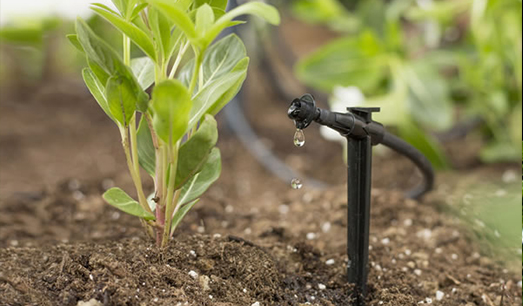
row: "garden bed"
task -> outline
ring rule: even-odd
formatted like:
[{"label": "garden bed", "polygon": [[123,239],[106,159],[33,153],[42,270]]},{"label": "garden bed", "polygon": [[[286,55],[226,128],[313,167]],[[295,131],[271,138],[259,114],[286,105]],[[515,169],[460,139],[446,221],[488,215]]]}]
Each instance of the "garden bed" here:
[{"label": "garden bed", "polygon": [[[349,305],[351,289],[345,284],[346,258],[346,194],[340,150],[333,144],[325,144],[325,150],[299,150],[298,155],[292,145],[292,122],[287,123],[288,145],[266,133],[265,139],[277,140],[274,145],[291,164],[307,173],[312,173],[312,163],[321,163],[324,169],[319,178],[340,184],[321,191],[305,186],[300,190],[294,190],[274,178],[258,165],[230,135],[223,133],[219,143],[223,156],[223,175],[183,221],[168,249],[159,252],[143,234],[139,222],[105,204],[101,198],[103,191],[114,184],[132,191],[118,143],[118,133],[85,93],[71,94],[50,88],[31,101],[2,98],[0,128],[1,165],[0,234],[0,305],[77,305],[78,301],[98,300],[104,305],[217,305],[225,306],[264,305]],[[377,159],[374,174],[375,187],[372,199],[371,240],[369,286],[369,305],[417,305],[421,302],[439,305],[516,305],[521,303],[520,275],[502,265],[503,259],[486,257],[474,242],[463,224],[443,211],[447,205],[444,197],[436,192],[421,203],[403,199],[401,188],[418,180],[409,163],[393,157],[395,161]],[[518,170],[517,165],[481,170],[476,176],[501,176],[506,169]],[[443,185],[452,186],[452,179],[439,178]],[[330,149],[341,158],[327,157]],[[311,130],[308,140],[319,137]],[[283,115],[279,126],[288,121]]]}]

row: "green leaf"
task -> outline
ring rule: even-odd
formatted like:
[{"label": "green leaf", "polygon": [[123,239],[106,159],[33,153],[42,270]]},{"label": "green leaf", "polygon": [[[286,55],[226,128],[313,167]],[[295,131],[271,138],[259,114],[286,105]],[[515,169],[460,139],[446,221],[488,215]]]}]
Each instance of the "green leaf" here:
[{"label": "green leaf", "polygon": [[124,212],[128,214],[142,218],[146,220],[153,220],[156,218],[140,206],[138,202],[134,200],[121,189],[119,188],[111,188],[103,194],[103,198],[105,199],[107,203]]},{"label": "green leaf", "polygon": [[453,109],[449,95],[449,89],[446,81],[440,76],[438,71],[432,66],[423,62],[417,62],[405,67],[402,74],[405,78],[406,83],[408,84],[409,92],[408,96],[409,110],[413,118],[424,125],[432,129],[439,130],[444,130],[450,128],[453,122]]},{"label": "green leaf", "polygon": [[[249,58],[245,58],[238,63],[231,73],[230,78],[224,83],[223,87],[228,89],[222,94],[213,102],[208,104],[212,105],[208,108],[207,113],[213,115],[213,116],[217,114],[237,95],[241,88],[247,76],[247,72],[249,64]],[[216,96],[218,96],[219,92],[215,92]]]},{"label": "green leaf", "polygon": [[195,25],[187,13],[185,8],[181,5],[177,3],[173,3],[172,1],[164,0],[147,0],[148,3],[155,7],[166,16],[172,20],[174,24],[178,27],[185,33],[189,40],[194,42],[198,39],[198,35],[195,29]]},{"label": "green leaf", "polygon": [[137,145],[139,161],[140,165],[149,175],[154,176],[155,174],[156,156],[156,152],[153,141],[150,129],[147,121],[144,114],[140,121],[137,133]]},{"label": "green leaf", "polygon": [[158,137],[168,144],[175,144],[178,140],[182,138],[185,133],[189,119],[189,115],[192,105],[191,97],[187,89],[183,84],[176,80],[166,80],[156,85],[153,91],[152,105],[151,106],[154,114],[153,119],[153,126]]},{"label": "green leaf", "polygon": [[154,83],[155,79],[155,64],[150,58],[146,57],[142,57],[138,58],[131,59],[131,68],[138,82],[143,90],[147,89]]},{"label": "green leaf", "polygon": [[154,61],[156,61],[156,54],[154,46],[151,38],[142,30],[132,23],[124,19],[119,16],[107,11],[97,7],[91,7],[91,9],[104,18],[108,21],[120,31],[127,36],[147,55]]},{"label": "green leaf", "polygon": [[125,15],[128,9],[128,0],[111,0],[116,7],[122,15],[122,16],[126,16]]},{"label": "green leaf", "polygon": [[223,30],[229,26],[231,21],[235,18],[242,15],[248,14],[256,16],[261,18],[273,25],[279,25],[280,21],[280,17],[279,13],[276,8],[270,5],[264,3],[258,2],[250,2],[240,6],[228,12],[217,20],[216,22],[204,37],[203,44],[206,45],[210,44],[219,34]]},{"label": "green leaf", "polygon": [[224,11],[225,11],[227,6],[228,0],[195,0],[194,3],[195,6],[193,7],[197,8],[205,4],[207,4],[212,7],[214,8],[218,8]]},{"label": "green leaf", "polygon": [[133,9],[131,16],[131,20],[133,20],[138,17],[139,14],[146,8],[147,8],[148,4],[146,3],[142,3],[138,5]]},{"label": "green leaf", "polygon": [[358,87],[363,91],[367,93],[374,93],[380,83],[386,76],[386,68],[389,63],[386,57],[382,56],[383,52],[382,48],[375,35],[371,32],[367,32],[356,38],[350,37],[339,39],[322,47],[311,55],[301,60],[296,67],[296,74],[301,81],[320,90],[331,91],[334,87],[339,86],[345,87],[352,86]]},{"label": "green leaf", "polygon": [[107,82],[110,76],[102,67],[93,61],[88,58],[87,59],[88,65],[91,70],[94,74],[100,83],[104,85],[108,83]]},{"label": "green leaf", "polygon": [[171,232],[174,232],[175,228],[178,226],[181,221],[192,207],[200,200],[198,199],[197,199],[192,202],[187,204],[186,204],[179,209],[173,217],[172,219],[171,228]]},{"label": "green leaf", "polygon": [[66,37],[73,46],[79,51],[83,53],[85,53],[85,52],[83,48],[78,39],[78,36],[75,34],[68,34],[70,35],[66,35]]},{"label": "green leaf", "polygon": [[115,120],[112,115],[105,95],[105,90],[102,84],[98,80],[92,71],[88,68],[84,68],[82,72],[83,79],[89,90],[95,99],[103,110],[113,121]]},{"label": "green leaf", "polygon": [[191,112],[188,128],[191,128],[200,121],[202,116],[208,113],[215,114],[220,111],[222,107],[226,105],[237,93],[246,77],[249,59],[244,57],[230,73],[223,75],[219,78],[211,82],[200,91],[194,98],[194,106]]},{"label": "green leaf", "polygon": [[182,187],[180,196],[179,203],[184,204],[194,200],[200,196],[219,178],[221,170],[221,157],[219,148],[213,148],[207,160],[203,166],[201,171],[192,178]]},{"label": "green leaf", "polygon": [[218,138],[217,123],[213,116],[207,115],[197,131],[189,140],[182,145],[179,151],[178,166],[176,173],[175,184],[175,189],[182,187],[185,183],[200,171],[205,163],[212,149],[216,144]]},{"label": "green leaf", "polygon": [[196,18],[196,31],[201,34],[199,35],[203,35],[208,31],[206,30],[210,29],[213,24],[215,20],[215,18],[213,10],[208,4],[204,4],[197,9]]},{"label": "green leaf", "polygon": [[114,119],[124,126],[128,126],[133,115],[136,110],[137,98],[131,81],[127,78],[123,76],[111,76],[107,82],[106,91],[107,100],[110,111]]},{"label": "green leaf", "polygon": [[101,3],[92,3],[91,6],[98,7],[111,13],[115,15],[119,15],[118,12],[115,11],[106,5],[105,5]]},{"label": "green leaf", "polygon": [[[113,75],[118,71],[122,72],[126,70],[126,69],[118,53],[111,48],[108,44],[97,36],[90,28],[85,21],[78,17],[76,24],[76,30],[78,39],[84,50],[89,60],[90,61],[96,64],[106,72],[106,74]],[[96,70],[91,67],[96,75],[99,76]]]},{"label": "green leaf", "polygon": [[[205,54],[202,66],[203,88],[210,84],[221,77],[231,72],[238,63],[246,57],[246,50],[244,45],[240,38],[236,34],[231,34],[218,41],[209,48]],[[188,86],[192,77],[195,62],[194,59],[186,64],[182,69],[180,76],[181,81]],[[196,92],[201,91],[198,87]]]},{"label": "green leaf", "polygon": [[163,53],[164,61],[168,58],[170,54],[171,36],[171,31],[173,27],[173,24],[170,19],[154,7],[151,7],[148,12],[149,25],[156,39],[156,41],[159,45]]}]

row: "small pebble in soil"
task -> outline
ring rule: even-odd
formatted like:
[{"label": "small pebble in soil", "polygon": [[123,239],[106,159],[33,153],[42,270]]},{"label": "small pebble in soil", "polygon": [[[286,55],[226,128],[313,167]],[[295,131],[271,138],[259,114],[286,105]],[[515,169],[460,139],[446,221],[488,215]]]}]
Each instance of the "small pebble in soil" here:
[{"label": "small pebble in soil", "polygon": [[316,239],[316,234],[311,232],[312,233],[308,233],[306,236],[307,240],[312,240]]},{"label": "small pebble in soil", "polygon": [[188,274],[194,279],[197,279],[198,277],[198,273],[194,271],[191,270]]},{"label": "small pebble in soil", "polygon": [[84,199],[85,199],[85,194],[78,190],[75,190],[72,195],[75,200],[80,201]]},{"label": "small pebble in soil", "polygon": [[262,305],[258,302],[254,302],[256,303],[251,304],[251,306],[258,306]]},{"label": "small pebble in soil", "polygon": [[389,238],[385,238],[381,240],[382,244],[387,245],[390,243],[390,239]]},{"label": "small pebble in soil", "polygon": [[326,285],[320,283],[319,285],[318,283],[318,289],[321,290],[325,290],[326,289]]},{"label": "small pebble in soil", "polygon": [[444,298],[445,294],[444,292],[438,290],[436,293],[436,299],[437,301],[441,301]]},{"label": "small pebble in soil", "polygon": [[191,256],[196,257],[197,257],[197,255],[195,251],[194,250],[190,250],[189,253]]},{"label": "small pebble in soil", "polygon": [[414,272],[415,275],[420,276],[421,276],[422,272],[420,269],[415,269]]},{"label": "small pebble in soil", "polygon": [[298,190],[302,188],[303,186],[303,184],[300,179],[296,178],[293,178],[291,181],[291,187],[296,190]]},{"label": "small pebble in soil", "polygon": [[456,254],[452,254],[451,257],[452,260],[457,260],[458,259],[458,255]]},{"label": "small pebble in soil", "polygon": [[289,211],[289,206],[287,205],[280,205],[278,208],[278,209],[281,215],[282,214],[287,214]]},{"label": "small pebble in soil", "polygon": [[68,187],[70,191],[74,191],[79,189],[81,186],[80,182],[77,179],[73,179],[68,182]]},{"label": "small pebble in soil", "polygon": [[330,222],[326,222],[324,223],[323,223],[321,227],[323,232],[326,233],[330,231],[331,227],[332,227]]},{"label": "small pebble in soil", "polygon": [[228,213],[230,213],[234,212],[234,207],[231,205],[227,205],[225,208],[225,212]]},{"label": "small pebble in soil", "polygon": [[405,255],[410,256],[412,253],[413,252],[409,249],[408,249],[406,250],[405,251]]},{"label": "small pebble in soil", "polygon": [[335,260],[334,259],[330,259],[326,261],[326,265],[334,265],[335,264]]}]

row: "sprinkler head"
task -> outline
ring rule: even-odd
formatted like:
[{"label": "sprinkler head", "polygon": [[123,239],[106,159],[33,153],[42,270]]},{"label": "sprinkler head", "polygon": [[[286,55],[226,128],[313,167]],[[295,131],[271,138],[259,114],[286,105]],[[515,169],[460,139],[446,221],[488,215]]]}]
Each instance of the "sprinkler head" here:
[{"label": "sprinkler head", "polygon": [[312,121],[314,121],[319,115],[319,110],[317,109],[315,101],[313,95],[307,94],[300,98],[293,100],[288,110],[288,117],[293,120],[297,129],[304,129],[308,127]]}]

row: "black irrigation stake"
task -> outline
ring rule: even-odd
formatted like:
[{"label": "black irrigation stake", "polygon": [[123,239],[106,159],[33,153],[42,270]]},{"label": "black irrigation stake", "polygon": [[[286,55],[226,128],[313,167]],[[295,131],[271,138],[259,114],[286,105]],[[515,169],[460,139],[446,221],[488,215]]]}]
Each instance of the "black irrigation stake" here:
[{"label": "black irrigation stake", "polygon": [[338,131],[341,135],[347,138],[348,144],[348,183],[347,187],[348,203],[348,234],[347,238],[348,268],[348,282],[355,285],[356,303],[359,306],[365,305],[369,244],[371,181],[372,159],[372,146],[383,144],[404,155],[416,164],[424,176],[425,180],[421,186],[407,194],[408,197],[417,199],[432,189],[434,181],[434,174],[432,166],[425,156],[412,146],[394,135],[388,133],[382,125],[372,120],[372,112],[379,112],[380,108],[348,108],[348,113],[337,113],[317,108],[313,95],[307,94],[299,99],[294,100],[288,110],[288,115],[294,122],[297,129],[305,129],[314,121]]}]

